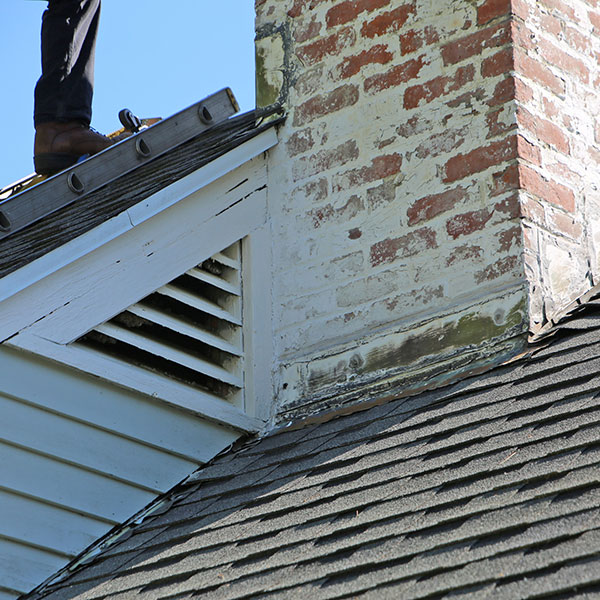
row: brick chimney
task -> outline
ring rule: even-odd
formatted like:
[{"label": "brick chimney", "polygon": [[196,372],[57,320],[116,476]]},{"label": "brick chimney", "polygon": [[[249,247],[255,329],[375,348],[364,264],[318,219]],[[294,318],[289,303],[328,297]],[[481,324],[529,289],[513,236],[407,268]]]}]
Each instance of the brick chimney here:
[{"label": "brick chimney", "polygon": [[600,7],[592,0],[256,0],[257,101],[261,106],[281,102],[289,114],[269,163],[269,196],[273,254],[273,314],[275,391],[281,415],[305,413],[400,389],[434,385],[510,356],[522,349],[528,328],[536,329],[597,282],[600,241],[599,194],[595,167],[600,159],[600,129],[595,122],[600,106],[598,57],[600,53]]}]

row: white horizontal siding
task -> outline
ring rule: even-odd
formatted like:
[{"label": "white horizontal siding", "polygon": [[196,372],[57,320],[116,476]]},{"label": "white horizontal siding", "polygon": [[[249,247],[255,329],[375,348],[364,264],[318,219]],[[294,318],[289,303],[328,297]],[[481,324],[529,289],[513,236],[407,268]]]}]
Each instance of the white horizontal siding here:
[{"label": "white horizontal siding", "polygon": [[236,439],[239,434],[235,430],[206,421],[191,413],[141,394],[136,394],[99,379],[25,352],[0,346],[0,515],[0,600],[26,593],[50,576],[97,539],[147,505],[160,493],[167,490]]},{"label": "white horizontal siding", "polygon": [[15,594],[6,592],[2,596],[2,588],[14,590],[30,590],[47,577],[49,573],[57,572],[63,566],[68,557],[11,541],[0,539],[0,573],[2,573],[2,580],[0,584],[0,600],[7,598],[14,598]]},{"label": "white horizontal siding", "polygon": [[0,530],[2,536],[17,540],[22,540],[25,544],[53,551],[63,555],[74,555],[89,545],[113,527],[117,521],[107,521],[89,517],[49,504],[8,492],[0,490]]},{"label": "white horizontal siding", "polygon": [[78,465],[70,464],[32,452],[0,443],[1,487],[35,499],[40,499],[92,517],[121,522],[131,516],[131,503],[141,507],[146,505],[156,497],[156,493],[108,476],[90,471]]},{"label": "white horizontal siding", "polygon": [[226,428],[203,420],[190,418],[190,413],[151,399],[144,395],[134,393],[96,378],[43,359],[27,352],[17,351],[2,345],[0,349],[0,392],[113,433],[128,439],[139,441],[195,461],[203,462],[213,457],[217,448],[226,446],[235,436]]},{"label": "white horizontal siding", "polygon": [[[104,472],[110,475],[118,476],[137,485],[158,491],[161,489],[160,483],[177,476],[177,473],[193,471],[197,463],[190,459],[185,459],[150,446],[142,444],[62,415],[49,412],[43,408],[0,395],[0,413],[2,417],[0,436],[1,441],[49,455],[63,461],[81,465],[87,469]],[[122,460],[124,456],[128,457],[127,461]],[[81,440],[85,440],[86,444],[81,444]]]}]

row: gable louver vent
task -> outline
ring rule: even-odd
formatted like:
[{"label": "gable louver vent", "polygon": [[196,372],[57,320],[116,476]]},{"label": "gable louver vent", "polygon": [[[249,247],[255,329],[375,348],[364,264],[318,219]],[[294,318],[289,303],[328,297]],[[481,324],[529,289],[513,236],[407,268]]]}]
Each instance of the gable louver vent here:
[{"label": "gable louver vent", "polygon": [[113,358],[196,387],[212,395],[238,405],[242,402],[243,372],[241,242],[236,242],[130,307],[110,320],[98,326],[74,342],[75,345],[83,346]]}]

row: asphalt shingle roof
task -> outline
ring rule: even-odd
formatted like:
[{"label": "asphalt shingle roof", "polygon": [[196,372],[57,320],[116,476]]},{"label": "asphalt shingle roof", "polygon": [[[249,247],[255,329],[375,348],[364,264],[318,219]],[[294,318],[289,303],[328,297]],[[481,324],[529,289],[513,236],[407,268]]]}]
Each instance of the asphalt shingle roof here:
[{"label": "asphalt shingle roof", "polygon": [[263,439],[249,441],[223,455],[172,491],[162,508],[133,525],[122,538],[99,553],[90,563],[31,597],[52,600],[148,599],[343,598],[597,598],[600,594],[600,308],[595,299],[554,328],[554,335],[518,360],[452,386],[397,400],[328,421],[276,432]]}]

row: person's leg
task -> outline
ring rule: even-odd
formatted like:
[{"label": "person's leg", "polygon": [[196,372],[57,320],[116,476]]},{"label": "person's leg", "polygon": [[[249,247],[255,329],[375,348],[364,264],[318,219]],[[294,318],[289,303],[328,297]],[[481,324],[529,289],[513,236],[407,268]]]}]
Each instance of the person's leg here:
[{"label": "person's leg", "polygon": [[36,86],[35,95],[34,124],[38,125],[45,122],[56,121],[62,122],[77,121],[89,126],[91,120],[94,68],[94,57],[100,10],[100,0],[49,0],[47,9],[42,16],[41,46],[42,50],[42,74]]},{"label": "person's leg", "polygon": [[85,154],[95,154],[112,144],[111,140],[89,129],[92,103],[95,47],[100,13],[100,0],[49,0],[42,21],[42,74],[35,88],[34,122],[36,129],[34,148],[34,163],[38,173],[53,174],[75,163],[79,157]]}]

